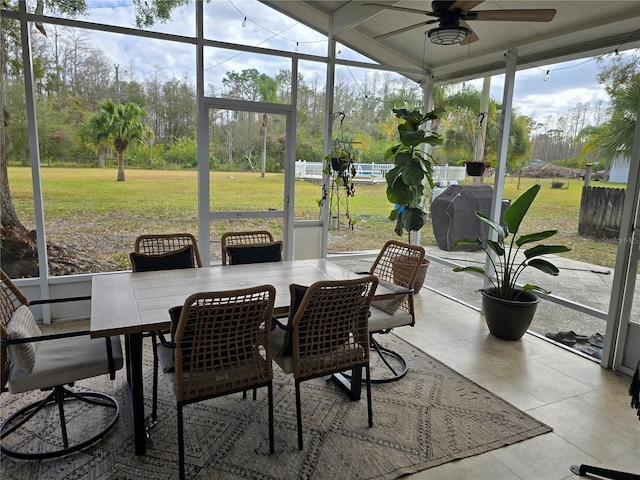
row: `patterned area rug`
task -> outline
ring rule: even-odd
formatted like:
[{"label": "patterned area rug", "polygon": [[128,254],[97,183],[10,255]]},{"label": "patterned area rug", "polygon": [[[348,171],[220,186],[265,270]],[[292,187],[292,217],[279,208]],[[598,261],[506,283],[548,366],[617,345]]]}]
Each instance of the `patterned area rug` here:
[{"label": "patterned area rug", "polygon": [[[549,432],[551,429],[393,335],[383,338],[386,345],[402,353],[408,361],[409,371],[406,377],[398,382],[373,385],[374,427],[367,428],[366,398],[352,403],[330,380],[317,379],[302,383],[304,451],[297,450],[295,399],[293,377],[284,375],[274,363],[275,454],[269,455],[268,448],[266,388],[259,390],[257,400],[243,399],[241,394],[200,403],[185,408],[185,430],[187,477],[197,479],[340,479],[345,478],[392,479],[455,460],[479,454]],[[0,475],[3,479],[173,479],[178,477],[176,419],[173,404],[162,379],[160,385],[160,420],[151,432],[152,442],[145,457],[134,454],[124,369],[113,383],[104,378],[78,382],[77,387],[91,388],[112,393],[121,404],[120,418],[114,430],[103,440],[81,452],[59,459],[39,461],[22,461],[2,456]],[[34,396],[4,394],[0,398],[2,419],[26,402],[33,400]],[[151,377],[151,349],[145,353],[147,377],[145,383],[146,402],[150,407]]]}]

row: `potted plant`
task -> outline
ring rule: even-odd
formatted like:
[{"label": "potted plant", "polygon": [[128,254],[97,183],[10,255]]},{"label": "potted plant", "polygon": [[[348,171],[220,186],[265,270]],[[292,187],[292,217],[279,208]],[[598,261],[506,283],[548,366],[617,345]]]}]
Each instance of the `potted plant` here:
[{"label": "potted plant", "polygon": [[341,149],[332,152],[324,158],[328,163],[328,169],[326,173],[330,173],[332,171],[336,173],[336,181],[341,182],[346,192],[347,196],[354,196],[355,192],[355,186],[353,180],[356,174],[355,164],[355,158],[354,154],[348,151]]},{"label": "potted plant", "polygon": [[[389,148],[385,154],[385,161],[394,163],[394,167],[385,176],[387,184],[386,192],[387,198],[394,206],[390,214],[389,219],[396,222],[395,231],[400,237],[405,231],[408,236],[413,232],[418,231],[423,227],[426,212],[423,200],[425,184],[433,188],[433,156],[422,148],[426,145],[437,145],[442,144],[442,138],[436,133],[424,128],[426,122],[437,119],[444,109],[435,109],[430,112],[423,114],[417,110],[411,111],[404,109],[393,109],[394,115],[403,121],[398,126],[399,139],[400,143]],[[419,292],[424,280],[429,261],[425,260],[416,280],[414,291]]]},{"label": "potted plant", "polygon": [[410,112],[405,109],[392,109],[396,116],[404,121],[398,125],[400,144],[391,147],[386,151],[384,159],[388,162],[394,162],[394,167],[385,176],[387,184],[386,192],[387,198],[395,206],[388,219],[396,221],[395,232],[400,236],[404,231],[408,233],[420,230],[423,226],[426,213],[423,200],[425,182],[433,188],[433,156],[422,149],[423,145],[442,145],[442,138],[436,133],[420,128],[428,121],[435,120],[444,109],[436,109],[423,115],[416,110]]},{"label": "potted plant", "polygon": [[[507,340],[519,340],[529,327],[535,313],[539,298],[533,291],[551,293],[536,285],[528,284],[520,287],[517,282],[520,275],[529,266],[555,276],[559,274],[559,269],[550,262],[540,257],[543,255],[567,252],[570,248],[560,245],[546,245],[537,243],[556,235],[557,229],[519,235],[519,229],[524,218],[540,189],[540,185],[534,185],[511,204],[504,212],[504,226],[493,221],[479,210],[474,214],[490,227],[488,231],[497,233],[497,240],[489,238],[479,239],[461,239],[454,242],[454,248],[462,244],[471,244],[479,246],[487,253],[492,268],[488,271],[478,266],[458,267],[454,271],[469,271],[479,273],[491,282],[492,287],[481,290],[484,316],[490,331],[496,337]],[[524,256],[518,255],[522,248]]]},{"label": "potted plant", "polygon": [[490,163],[486,162],[468,161],[465,162],[466,174],[472,177],[481,177],[484,173],[486,169],[490,167]]}]

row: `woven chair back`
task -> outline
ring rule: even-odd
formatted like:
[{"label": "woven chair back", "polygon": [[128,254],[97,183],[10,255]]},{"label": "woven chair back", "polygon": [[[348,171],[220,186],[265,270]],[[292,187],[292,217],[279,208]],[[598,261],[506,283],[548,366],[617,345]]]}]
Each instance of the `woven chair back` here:
[{"label": "woven chair back", "polygon": [[368,324],[369,310],[378,281],[373,275],[351,280],[327,281],[316,282],[308,288],[292,321],[292,327],[294,375],[296,379],[303,379],[348,369],[368,363],[370,358]]},{"label": "woven chair back", "polygon": [[174,252],[190,245],[193,247],[193,262],[196,267],[202,267],[202,263],[197,243],[195,236],[189,233],[174,233],[170,234],[148,234],[137,236],[133,250],[137,253],[141,253],[149,255],[162,255]]},{"label": "woven chair back", "polygon": [[[371,267],[370,274],[374,275],[384,282],[388,282],[406,288],[413,288],[419,269],[425,255],[425,251],[423,247],[394,240],[390,240],[385,244]],[[408,312],[414,315],[413,300],[413,295],[407,295],[403,303],[400,308],[404,311]]]},{"label": "woven chair back", "polygon": [[230,291],[197,293],[187,298],[183,306],[174,337],[176,348],[174,353],[175,367],[175,394],[177,402],[191,402],[264,385],[272,379],[271,322],[275,297],[275,288],[269,285]]},{"label": "woven chair back", "polygon": [[222,235],[221,240],[221,251],[222,265],[227,265],[229,262],[229,256],[227,250],[227,246],[238,245],[251,245],[263,243],[270,243],[274,241],[273,236],[269,231],[261,230],[254,231],[249,231],[227,232]]}]

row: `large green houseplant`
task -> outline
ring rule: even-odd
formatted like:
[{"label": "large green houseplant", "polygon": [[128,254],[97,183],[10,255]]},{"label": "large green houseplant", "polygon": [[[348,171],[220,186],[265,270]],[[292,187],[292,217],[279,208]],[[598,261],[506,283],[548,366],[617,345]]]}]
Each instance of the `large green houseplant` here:
[{"label": "large green houseplant", "polygon": [[489,237],[482,239],[460,239],[454,242],[454,250],[458,245],[470,244],[479,246],[487,253],[491,266],[489,271],[477,266],[471,266],[454,268],[455,272],[468,271],[479,273],[491,282],[492,287],[482,290],[484,315],[492,335],[508,340],[516,340],[522,337],[532,321],[539,298],[532,291],[551,293],[537,285],[527,284],[519,287],[518,278],[527,267],[532,267],[551,275],[558,276],[559,270],[554,264],[540,257],[543,255],[567,252],[570,248],[560,245],[547,245],[539,243],[555,235],[558,230],[547,230],[539,232],[519,235],[519,229],[532,203],[540,190],[540,185],[534,185],[513,202],[504,212],[504,225],[495,222],[478,210],[474,214],[489,227],[488,231],[497,233],[497,241]]},{"label": "large green houseplant", "polygon": [[442,138],[436,133],[422,128],[426,122],[437,119],[444,109],[435,109],[430,112],[423,114],[417,110],[411,111],[404,109],[392,109],[396,116],[403,121],[398,126],[400,144],[390,147],[385,154],[385,161],[394,163],[394,167],[386,175],[387,187],[386,191],[387,199],[395,206],[390,214],[389,219],[396,222],[395,231],[400,237],[405,231],[409,233],[420,230],[423,226],[426,213],[423,199],[425,183],[433,188],[433,158],[430,153],[423,151],[423,145],[437,145],[442,144]]},{"label": "large green houseplant", "polygon": [[[423,226],[426,212],[423,198],[426,184],[433,188],[433,156],[425,150],[424,145],[437,145],[442,144],[442,138],[436,133],[426,129],[425,124],[430,121],[437,119],[444,109],[435,109],[430,112],[423,114],[417,110],[411,111],[404,109],[392,109],[396,116],[403,121],[398,126],[399,139],[400,143],[389,148],[385,155],[385,161],[394,163],[394,167],[386,175],[387,187],[386,191],[387,199],[395,206],[390,214],[389,219],[396,222],[395,231],[400,237],[405,231],[407,235],[420,230]],[[429,261],[425,259],[418,273],[414,287],[414,292],[419,293],[423,285]]]}]

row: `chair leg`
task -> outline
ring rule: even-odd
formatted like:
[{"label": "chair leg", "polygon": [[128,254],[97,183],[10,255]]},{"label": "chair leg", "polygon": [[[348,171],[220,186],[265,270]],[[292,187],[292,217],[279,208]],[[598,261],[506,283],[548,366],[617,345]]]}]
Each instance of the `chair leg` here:
[{"label": "chair leg", "polygon": [[636,480],[640,479],[640,475],[597,467],[584,464],[579,465],[572,465],[569,470],[576,475],[583,476],[591,474],[614,480]]},{"label": "chair leg", "polygon": [[158,392],[159,374],[159,364],[157,348],[157,337],[155,331],[151,333],[152,342],[153,358],[153,374],[152,397],[152,406],[151,421],[148,427],[152,427],[157,421]]},{"label": "chair leg", "polygon": [[299,450],[303,450],[302,420],[301,406],[300,395],[300,383],[297,379],[295,382],[296,408],[297,422],[298,446]]},{"label": "chair leg", "polygon": [[270,454],[274,454],[274,419],[273,396],[273,386],[271,380],[268,385],[268,405],[269,413],[268,411],[269,431],[269,448]]},{"label": "chair leg", "polygon": [[178,438],[179,460],[179,476],[180,480],[185,480],[185,455],[184,451],[183,414],[183,408],[181,404],[177,404],[177,416]]},{"label": "chair leg", "polygon": [[64,449],[69,449],[69,443],[64,410],[64,403],[65,395],[63,390],[58,388],[54,388],[54,393],[56,401],[58,408],[60,423]]},{"label": "chair leg", "polygon": [[[255,386],[253,389],[253,400],[255,401],[257,398],[257,389]],[[247,397],[247,392],[245,389],[243,392],[243,399],[246,399]]]},{"label": "chair leg", "polygon": [[[107,394],[95,392],[75,392],[62,386],[56,386],[44,399],[26,406],[4,420],[0,426],[0,451],[7,456],[22,459],[42,459],[55,458],[84,449],[105,436],[116,424],[119,414],[119,406],[116,400]],[[65,411],[65,404],[68,399],[110,409],[112,413],[108,417],[108,423],[102,427],[89,438],[69,440],[67,429]],[[39,427],[46,424],[40,419],[33,419],[41,410],[50,405],[58,411],[63,446],[56,445],[54,449],[45,448],[54,445],[47,441],[48,437]],[[22,436],[26,433],[31,434],[35,440],[25,443],[21,441],[20,446],[27,446],[27,450],[17,450],[13,445],[19,445],[12,441],[12,436],[16,431],[18,436]],[[44,441],[40,446],[35,446],[39,439]],[[21,432],[17,431],[26,425],[25,430]],[[91,413],[88,409],[85,414],[90,415]],[[34,452],[29,451],[29,447],[33,448]]]},{"label": "chair leg", "polygon": [[[387,383],[399,380],[407,374],[408,370],[406,362],[402,356],[398,353],[383,346],[374,338],[373,334],[370,334],[370,340],[371,346],[380,357],[384,363],[394,376],[383,378],[375,378],[371,380],[371,383],[378,384],[383,383]],[[386,357],[390,357],[396,359],[400,365],[400,370],[396,370],[389,362]]]},{"label": "chair leg", "polygon": [[365,369],[365,378],[367,394],[368,412],[368,425],[370,428],[373,427],[373,413],[372,408],[371,385],[370,366],[367,362]]}]

